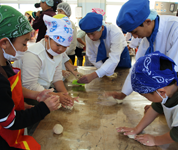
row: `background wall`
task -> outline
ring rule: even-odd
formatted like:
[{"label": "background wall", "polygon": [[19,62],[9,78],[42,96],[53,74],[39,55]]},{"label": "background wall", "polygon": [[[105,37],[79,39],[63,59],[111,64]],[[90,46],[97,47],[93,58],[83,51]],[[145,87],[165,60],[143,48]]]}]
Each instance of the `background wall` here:
[{"label": "background wall", "polygon": [[[104,20],[111,23],[116,24],[116,18],[121,7],[127,0],[62,0],[65,2],[69,3],[72,9],[72,14],[70,19],[77,25],[78,25],[78,18],[77,20],[75,14],[75,10],[77,6],[82,7],[82,17],[86,15],[86,13],[91,12],[92,8],[102,8],[106,13],[104,17]],[[22,13],[24,14],[26,10],[37,11],[41,9],[36,9],[34,6],[35,3],[40,2],[40,0],[0,0],[0,4],[4,4],[9,5],[17,9]],[[168,2],[175,2],[178,0],[150,0],[150,8],[153,9],[154,9],[155,1]]]}]

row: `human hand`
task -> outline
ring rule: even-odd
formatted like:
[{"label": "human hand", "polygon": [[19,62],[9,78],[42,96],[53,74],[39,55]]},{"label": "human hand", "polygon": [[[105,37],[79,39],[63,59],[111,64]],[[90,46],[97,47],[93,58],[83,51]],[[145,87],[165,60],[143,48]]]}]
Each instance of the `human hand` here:
[{"label": "human hand", "polygon": [[47,106],[49,108],[50,112],[58,109],[60,105],[60,101],[59,96],[55,95],[52,95],[45,100],[44,101],[44,102]]},{"label": "human hand", "polygon": [[151,135],[147,134],[141,134],[143,135],[138,135],[135,137],[135,141],[136,140],[142,144],[148,146],[155,146],[155,137]]},{"label": "human hand", "polygon": [[68,78],[71,74],[69,71],[63,70],[62,69],[62,74],[64,78]]},{"label": "human hand", "polygon": [[136,128],[120,127],[115,129],[117,130],[117,132],[125,133],[123,134],[128,136],[131,135],[135,135],[139,133]]},{"label": "human hand", "polygon": [[84,75],[76,71],[74,71],[73,74],[76,78],[78,80]]},{"label": "human hand", "polygon": [[76,82],[81,83],[89,83],[94,79],[98,77],[97,73],[95,72],[92,73],[87,75],[84,75]]},{"label": "human hand", "polygon": [[33,108],[31,107],[35,107],[32,105],[30,105],[25,102],[24,101],[24,106],[25,110],[28,109]]},{"label": "human hand", "polygon": [[70,107],[74,105],[74,101],[79,101],[77,100],[78,98],[79,97],[73,98],[72,97],[68,95],[68,93],[67,93],[60,92],[56,94],[60,96],[60,102],[64,108],[66,106],[70,106]]},{"label": "human hand", "polygon": [[36,100],[39,102],[43,101],[47,98],[51,96],[50,95],[49,93],[53,92],[55,90],[52,88],[50,89],[44,90],[40,92],[37,96]]},{"label": "human hand", "polygon": [[123,99],[127,96],[123,93],[121,92],[112,91],[114,92],[105,92],[104,95],[106,97],[112,96],[113,98],[122,100]]}]

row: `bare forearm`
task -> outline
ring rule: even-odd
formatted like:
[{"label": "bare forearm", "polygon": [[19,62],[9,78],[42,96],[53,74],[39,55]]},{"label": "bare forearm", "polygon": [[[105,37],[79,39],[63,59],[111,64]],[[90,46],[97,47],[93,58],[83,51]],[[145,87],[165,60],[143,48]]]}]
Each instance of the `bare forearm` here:
[{"label": "bare forearm", "polygon": [[151,123],[159,114],[155,111],[154,111],[152,107],[150,107],[142,119],[136,127],[137,132],[139,133]]},{"label": "bare forearm", "polygon": [[157,144],[157,146],[160,145],[172,143],[174,142],[171,137],[170,134],[170,132],[168,132],[165,134],[160,136],[156,136],[154,140],[156,146]]},{"label": "bare forearm", "polygon": [[67,92],[67,91],[62,80],[55,82],[54,85],[57,91],[60,92]]},{"label": "bare forearm", "polygon": [[77,41],[85,46],[86,46],[86,44],[81,38],[77,38]]},{"label": "bare forearm", "polygon": [[33,91],[28,89],[24,87],[22,87],[23,93],[24,98],[35,99],[36,101],[37,95],[41,92],[35,91]]},{"label": "bare forearm", "polygon": [[74,73],[74,70],[72,65],[68,60],[65,64],[65,66],[70,72]]}]

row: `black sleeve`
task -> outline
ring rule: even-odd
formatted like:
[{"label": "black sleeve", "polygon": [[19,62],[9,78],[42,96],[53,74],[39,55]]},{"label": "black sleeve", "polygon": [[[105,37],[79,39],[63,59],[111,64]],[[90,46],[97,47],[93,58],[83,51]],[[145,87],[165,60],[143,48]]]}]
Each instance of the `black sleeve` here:
[{"label": "black sleeve", "polygon": [[44,25],[44,23],[43,19],[44,13],[43,13],[38,17],[36,17],[34,21],[32,27],[34,28],[32,29],[38,30],[36,29],[40,29],[40,27]]},{"label": "black sleeve", "polygon": [[162,103],[159,103],[153,102],[151,105],[154,110],[158,113],[161,114],[165,112],[163,112],[163,108],[161,104]]},{"label": "black sleeve", "polygon": [[32,125],[37,122],[43,119],[44,119],[45,116],[49,113],[50,113],[50,112],[48,108],[44,102],[40,102],[39,104],[34,107],[33,107],[30,109],[23,110],[19,111],[16,111],[15,121],[13,126],[10,128],[8,129],[14,130],[21,129],[29,126]]},{"label": "black sleeve", "polygon": [[0,93],[1,97],[0,102],[0,125],[8,129],[10,129],[15,130],[24,128],[33,124],[43,119],[50,111],[44,102],[40,102],[39,104],[34,107],[30,109],[25,110],[17,111],[14,110],[14,103],[11,97],[12,93],[11,94],[11,89],[9,81],[1,74],[0,75]]}]

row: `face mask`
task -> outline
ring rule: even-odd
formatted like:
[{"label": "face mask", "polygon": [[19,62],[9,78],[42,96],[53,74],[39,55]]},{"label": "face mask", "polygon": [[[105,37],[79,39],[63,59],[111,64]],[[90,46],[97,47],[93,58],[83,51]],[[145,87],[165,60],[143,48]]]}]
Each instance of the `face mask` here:
[{"label": "face mask", "polygon": [[49,40],[49,47],[51,48],[46,51],[53,56],[55,56],[59,55],[59,54],[53,51],[50,46],[50,38],[48,38]]},{"label": "face mask", "polygon": [[28,16],[26,16],[25,17],[28,21]]},{"label": "face mask", "polygon": [[156,89],[156,91],[161,98],[162,98],[162,102],[160,103],[165,104],[168,98],[169,97],[165,94],[166,97],[164,99],[160,94]]},{"label": "face mask", "polygon": [[11,45],[16,52],[15,56],[11,55],[6,53],[4,49],[2,49],[4,53],[3,54],[5,59],[9,60],[10,61],[14,61],[20,59],[24,56],[25,52],[17,51],[9,39],[9,38],[6,37],[9,41]]}]

